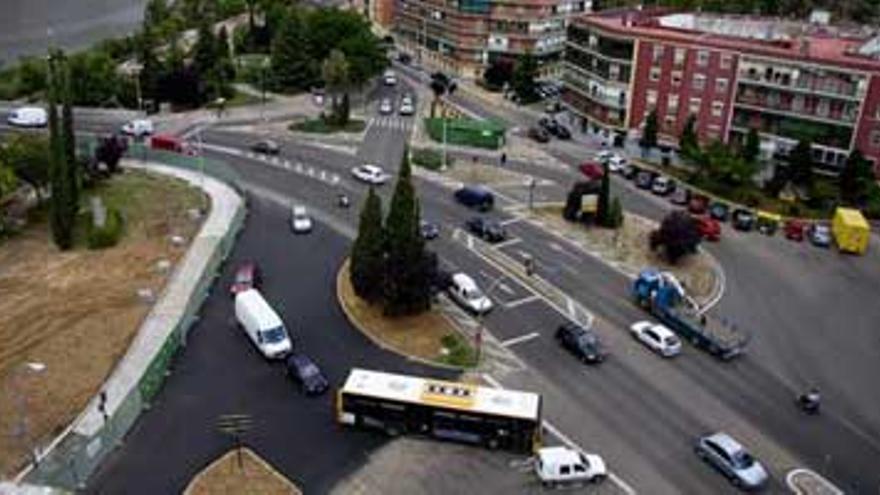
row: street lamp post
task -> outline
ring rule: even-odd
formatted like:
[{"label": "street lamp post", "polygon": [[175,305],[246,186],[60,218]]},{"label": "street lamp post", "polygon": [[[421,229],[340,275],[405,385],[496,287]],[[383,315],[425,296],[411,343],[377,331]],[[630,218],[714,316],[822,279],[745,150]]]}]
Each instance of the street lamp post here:
[{"label": "street lamp post", "polygon": [[441,170],[447,170],[447,121],[445,105],[443,106],[442,117],[442,157]]},{"label": "street lamp post", "polygon": [[266,102],[266,73],[268,69],[268,58],[264,58],[261,63],[261,108],[260,110],[261,120],[265,122],[266,120],[265,110]]}]

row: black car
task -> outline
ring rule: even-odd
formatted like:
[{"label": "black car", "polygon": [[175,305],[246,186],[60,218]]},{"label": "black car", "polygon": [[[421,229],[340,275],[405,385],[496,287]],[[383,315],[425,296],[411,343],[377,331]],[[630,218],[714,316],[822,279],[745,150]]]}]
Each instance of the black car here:
[{"label": "black car", "polygon": [[491,210],[494,204],[494,197],[491,191],[481,186],[463,186],[454,193],[454,198],[460,203],[468,207],[476,209],[483,212]]},{"label": "black car", "polygon": [[638,175],[641,171],[641,169],[634,165],[630,164],[626,164],[622,170],[621,174],[625,179],[630,180],[634,180]]},{"label": "black car", "polygon": [[466,222],[466,226],[469,231],[475,235],[491,243],[503,242],[507,237],[505,230],[497,221],[485,219],[481,217],[475,217],[470,219]]},{"label": "black car", "polygon": [[308,395],[319,395],[325,392],[329,386],[328,382],[316,364],[308,357],[303,354],[298,354],[294,353],[287,357],[285,364],[287,372],[291,379],[299,384],[304,392]]},{"label": "black car", "polygon": [[535,141],[541,143],[546,143],[550,141],[550,135],[544,128],[540,127],[531,127],[528,131],[528,136]]},{"label": "black car", "polygon": [[440,229],[438,225],[434,223],[423,220],[420,223],[420,233],[423,239],[428,240],[432,240],[437,238],[440,234]]},{"label": "black car", "polygon": [[562,140],[566,140],[571,139],[571,133],[569,129],[553,118],[543,117],[538,121],[538,126],[550,134]]},{"label": "black car", "polygon": [[732,213],[731,220],[734,228],[741,231],[750,231],[755,227],[756,221],[756,216],[752,211],[741,208],[737,208]]},{"label": "black car", "polygon": [[651,188],[654,178],[654,173],[645,170],[638,173],[635,178],[635,184],[638,188],[647,190]]},{"label": "black car", "polygon": [[279,145],[275,141],[269,140],[262,140],[252,145],[251,149],[255,152],[268,155],[275,155],[279,154],[280,150]]},{"label": "black car", "polygon": [[729,219],[730,215],[730,210],[729,206],[725,203],[716,201],[712,203],[709,207],[709,215],[714,219],[721,222],[725,222]]},{"label": "black car", "polygon": [[595,364],[600,363],[604,360],[607,354],[597,335],[592,331],[572,322],[568,322],[559,326],[555,334],[556,338],[560,345],[573,354],[582,362]]}]

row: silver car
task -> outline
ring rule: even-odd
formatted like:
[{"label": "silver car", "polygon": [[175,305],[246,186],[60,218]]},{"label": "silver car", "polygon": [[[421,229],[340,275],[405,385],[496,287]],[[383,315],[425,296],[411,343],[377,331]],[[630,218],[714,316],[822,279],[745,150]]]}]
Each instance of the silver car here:
[{"label": "silver car", "polygon": [[737,487],[750,490],[759,489],[767,483],[768,475],[764,467],[746,451],[744,447],[729,435],[721,432],[699,438],[695,450],[696,454],[723,474]]}]

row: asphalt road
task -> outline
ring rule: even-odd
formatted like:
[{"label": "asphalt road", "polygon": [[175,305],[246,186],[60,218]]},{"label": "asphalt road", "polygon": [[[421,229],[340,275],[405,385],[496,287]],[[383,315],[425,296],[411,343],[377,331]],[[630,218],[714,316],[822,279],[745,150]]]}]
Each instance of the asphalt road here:
[{"label": "asphalt road", "polygon": [[73,50],[86,47],[105,38],[129,34],[139,26],[146,0],[5,0],[2,6],[3,14],[0,18],[0,62],[0,66],[14,62],[22,55],[44,55],[51,43],[62,48]]},{"label": "asphalt road", "polygon": [[254,421],[254,430],[246,435],[244,442],[297,483],[307,493],[325,493],[337,481],[362,464],[371,453],[386,441],[384,435],[342,429],[333,421],[332,392],[317,398],[305,398],[284,374],[280,364],[265,361],[242,332],[235,327],[231,299],[226,291],[236,264],[244,260],[256,260],[264,270],[264,294],[286,323],[293,336],[295,348],[314,358],[334,386],[339,386],[353,366],[437,376],[439,371],[416,366],[377,348],[348,323],[336,301],[335,284],[337,269],[348,251],[350,240],[319,222],[310,235],[296,236],[289,231],[288,210],[274,201],[250,195],[250,216],[232,255],[203,308],[199,322],[192,329],[185,349],[176,358],[171,375],[149,411],[143,414],[123,445],[89,481],[88,493],[133,494],[180,493],[195,473],[231,447],[231,440],[218,432],[214,422],[224,413],[249,413]]}]

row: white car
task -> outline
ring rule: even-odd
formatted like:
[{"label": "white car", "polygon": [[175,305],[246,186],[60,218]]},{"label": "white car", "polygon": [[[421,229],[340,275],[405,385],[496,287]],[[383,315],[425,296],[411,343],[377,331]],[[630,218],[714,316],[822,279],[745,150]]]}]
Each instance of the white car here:
[{"label": "white car", "polygon": [[665,357],[672,357],[678,355],[681,351],[681,343],[678,337],[669,329],[663,325],[645,321],[640,321],[631,325],[630,329],[633,337],[640,341],[649,348]]},{"label": "white car", "polygon": [[614,154],[611,150],[603,150],[596,153],[595,159],[599,162],[603,164],[609,161]]},{"label": "white car", "polygon": [[612,154],[608,160],[609,168],[610,171],[616,173],[622,172],[624,168],[627,164],[627,159],[620,155],[612,153]]},{"label": "white car", "polygon": [[307,233],[311,231],[313,227],[313,222],[306,209],[305,206],[298,205],[291,208],[291,227],[294,233]]},{"label": "white car", "polygon": [[493,305],[492,301],[481,291],[474,280],[466,274],[462,273],[457,273],[452,276],[450,285],[448,291],[451,296],[456,302],[467,310],[476,314],[483,314],[487,313],[492,309]]},{"label": "white car", "polygon": [[388,181],[389,175],[382,170],[379,166],[370,164],[365,164],[360,166],[359,166],[352,169],[352,175],[357,179],[368,184],[379,185],[383,184]]},{"label": "white car", "polygon": [[48,114],[43,108],[35,107],[22,107],[12,111],[7,118],[7,123],[12,126],[28,128],[35,127],[45,127],[48,123]]},{"label": "white car", "polygon": [[404,96],[401,101],[399,111],[400,115],[404,115],[405,116],[409,115],[413,115],[415,111],[414,103],[412,98],[408,96]]},{"label": "white car", "polygon": [[136,137],[140,137],[152,135],[154,131],[154,129],[152,121],[148,119],[136,119],[127,123],[122,126],[121,131],[124,134]]},{"label": "white car", "polygon": [[598,482],[607,477],[607,468],[602,458],[595,454],[584,454],[566,447],[559,446],[555,447],[547,447],[539,449],[534,463],[536,473],[543,484],[549,486],[559,483],[585,481]]},{"label": "white car", "polygon": [[385,98],[380,101],[379,111],[381,115],[386,115],[393,113],[393,105],[390,99]]},{"label": "white car", "polygon": [[384,72],[383,78],[384,84],[388,86],[393,86],[397,84],[397,79],[395,74],[393,70],[388,70]]}]

